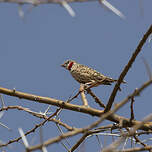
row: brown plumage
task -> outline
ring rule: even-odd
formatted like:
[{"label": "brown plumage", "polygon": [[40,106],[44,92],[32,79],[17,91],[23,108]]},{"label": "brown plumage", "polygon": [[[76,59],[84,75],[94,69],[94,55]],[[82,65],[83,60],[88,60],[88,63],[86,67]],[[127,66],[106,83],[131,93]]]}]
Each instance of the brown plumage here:
[{"label": "brown plumage", "polygon": [[63,67],[70,71],[70,72],[74,79],[80,83],[88,85],[98,86],[99,85],[111,85],[111,83],[118,81],[109,77],[105,76],[102,74],[93,69],[86,66],[78,63],[76,61],[70,60],[68,60],[64,62],[64,64],[60,65]]}]

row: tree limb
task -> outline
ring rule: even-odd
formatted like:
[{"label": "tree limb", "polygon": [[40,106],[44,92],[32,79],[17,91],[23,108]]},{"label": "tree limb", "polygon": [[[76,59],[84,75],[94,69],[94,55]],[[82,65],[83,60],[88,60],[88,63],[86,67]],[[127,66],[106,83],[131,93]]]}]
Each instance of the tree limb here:
[{"label": "tree limb", "polygon": [[114,101],[116,95],[121,83],[122,83],[123,80],[127,73],[131,67],[137,56],[140,52],[144,44],[148,38],[149,36],[152,32],[152,25],[151,25],[148,30],[144,35],[140,42],[139,43],[136,49],[132,55],[132,56],[129,61],[127,65],[125,67],[120,75],[118,80],[117,83],[116,83],[114,88],[112,92],[106,107],[104,111],[106,112],[110,110]]}]

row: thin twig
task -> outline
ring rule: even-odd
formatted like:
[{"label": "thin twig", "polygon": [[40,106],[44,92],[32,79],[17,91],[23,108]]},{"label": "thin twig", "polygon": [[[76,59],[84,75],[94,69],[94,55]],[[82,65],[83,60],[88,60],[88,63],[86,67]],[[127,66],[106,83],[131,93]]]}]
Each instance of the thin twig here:
[{"label": "thin twig", "polygon": [[77,98],[80,93],[80,90],[76,95],[71,98],[67,100],[67,103],[69,103],[76,98]]},{"label": "thin twig", "polygon": [[[46,120],[55,122],[57,124],[61,125],[67,129],[67,130],[71,131],[75,129],[75,128],[72,127],[64,123],[59,120],[53,119],[55,118],[47,119],[50,117],[47,117],[47,116],[40,113],[34,112],[30,110],[27,108],[26,108],[19,106],[10,106],[2,108],[0,110],[1,111],[7,110],[6,111],[10,109],[15,109],[22,110],[31,114],[34,116],[39,117],[37,118],[42,118]],[[8,141],[8,142],[1,144],[0,143],[0,147],[3,147],[15,142],[17,142],[22,138],[20,137],[13,139]],[[36,124],[35,127],[25,133],[25,136],[33,132],[38,128],[41,127],[43,122],[39,123],[41,124]]]},{"label": "thin twig", "polygon": [[131,148],[120,150],[115,150],[115,152],[135,152],[144,151],[151,150],[152,148],[152,146],[147,146],[145,147],[137,147]]},{"label": "thin twig", "polygon": [[148,145],[144,144],[141,140],[140,142],[139,138],[135,135],[133,136],[137,143],[139,143],[143,146],[146,147]]},{"label": "thin twig", "polygon": [[31,101],[37,102],[45,104],[53,105],[59,107],[59,111],[60,109],[61,108],[70,110],[84,113],[89,114],[95,116],[99,116],[104,113],[103,112],[102,110],[99,110],[89,107],[80,106],[80,105],[71,104],[67,102],[60,100],[48,97],[39,96],[32,94],[22,92],[14,90],[12,90],[5,88],[0,87],[0,93],[5,94],[11,96],[17,97],[21,99],[25,99]]},{"label": "thin twig", "polygon": [[[28,148],[28,151],[32,151],[34,150],[41,149],[42,146],[47,146],[60,141],[65,138],[73,136],[81,133],[85,133],[91,129],[97,126],[98,125],[107,118],[111,116],[117,111],[133,97],[136,96],[138,96],[140,93],[142,91],[148,86],[152,83],[152,80],[150,80],[143,84],[140,88],[135,90],[134,92],[121,102],[117,104],[113,110],[109,111],[108,112],[103,114],[100,118],[100,119],[96,121],[90,125],[84,128],[76,129],[76,130],[65,133],[60,136],[58,136],[54,138],[49,139],[42,144],[37,144],[39,145],[32,146]],[[143,120],[145,121],[139,122],[135,125],[134,125],[133,129],[129,134],[129,136],[133,135],[137,129],[139,129],[144,128],[147,124],[146,122],[151,119],[152,116],[149,117],[145,119]],[[123,138],[118,141],[120,142],[115,142],[116,144],[117,145],[125,139]],[[149,121],[148,123],[150,123]]]},{"label": "thin twig", "polygon": [[80,84],[80,93],[82,101],[83,101],[83,105],[87,107],[88,107],[88,102],[85,95],[85,90],[84,86],[85,88],[84,84]]},{"label": "thin twig", "polygon": [[105,112],[109,111],[111,108],[113,103],[118,90],[120,88],[120,84],[121,84],[124,78],[128,72],[131,67],[137,56],[140,52],[142,49],[142,48],[149,36],[152,32],[152,25],[151,25],[148,30],[144,35],[140,42],[139,43],[136,49],[132,55],[132,56],[127,64],[121,73],[117,82],[116,83],[114,88],[112,92],[108,102],[105,109]]},{"label": "thin twig", "polygon": [[117,147],[121,144],[123,143],[121,142],[124,142],[127,137],[130,137],[135,135],[135,132],[147,122],[151,120],[152,120],[152,114],[148,116],[143,119],[143,121],[142,121],[138,124],[134,126],[133,127],[133,128],[128,131],[130,132],[124,133],[122,134],[120,138],[108,146],[101,151],[104,152],[116,151]]},{"label": "thin twig", "polygon": [[133,106],[135,99],[134,101],[134,96],[132,99],[131,97],[131,102],[130,106],[131,112],[131,116],[130,121],[134,120],[134,113]]},{"label": "thin twig", "polygon": [[90,88],[88,90],[87,88],[87,93],[91,95],[94,99],[97,104],[101,107],[105,108],[105,106],[99,98],[94,94]]},{"label": "thin twig", "polygon": [[[99,128],[93,129],[95,130],[90,130],[83,135],[76,143],[77,144],[73,144],[75,145],[70,149],[70,152],[72,152],[77,149],[84,140],[90,135],[101,132],[107,131],[107,129],[109,129],[113,128],[113,125],[108,125],[106,126],[102,126]],[[115,129],[117,129],[116,127]]]},{"label": "thin twig", "polygon": [[[38,102],[48,104],[57,106],[65,109],[69,109],[70,110],[79,112],[88,114],[94,116],[101,117],[99,116],[103,115],[104,111],[95,109],[93,108],[82,106],[72,104],[64,102],[64,101],[59,100],[47,97],[38,96],[31,94],[26,93],[12,90],[4,88],[0,88],[0,93],[5,94],[10,96],[14,96],[19,98],[23,98],[29,100]],[[122,123],[123,121],[122,127],[132,126],[133,125],[139,122],[140,121],[133,120],[131,124],[130,121],[130,119],[120,116],[116,114],[114,114],[106,118],[107,119],[114,122],[119,123],[121,119],[122,121],[123,119]],[[141,86],[142,87],[136,90],[137,91],[135,95],[138,96],[141,91],[142,91],[152,83],[152,80],[149,80]],[[152,122],[149,122],[148,124],[141,128],[144,130],[148,130],[152,128]],[[124,100],[130,100],[130,96],[129,96]]]}]

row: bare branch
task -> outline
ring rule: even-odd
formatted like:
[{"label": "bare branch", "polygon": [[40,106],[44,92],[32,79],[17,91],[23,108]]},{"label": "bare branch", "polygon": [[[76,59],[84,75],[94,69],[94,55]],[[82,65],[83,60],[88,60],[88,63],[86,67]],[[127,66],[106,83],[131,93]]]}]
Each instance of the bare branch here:
[{"label": "bare branch", "polygon": [[78,148],[78,145],[79,147],[81,143],[90,135],[101,132],[106,131],[108,129],[114,128],[112,129],[114,129],[119,128],[115,126],[115,128],[114,127],[114,125],[108,125],[106,126],[101,126],[101,127],[97,129],[97,128],[93,130],[90,130],[83,135],[76,143],[70,150],[70,152],[72,152]]},{"label": "bare branch", "polygon": [[151,150],[152,148],[152,146],[147,146],[145,147],[139,147],[126,149],[120,150],[115,150],[115,152],[135,152],[144,151]]},{"label": "bare branch", "polygon": [[83,102],[84,107],[85,106],[88,106],[88,102],[85,95],[85,90],[84,86],[85,88],[84,84],[80,84],[80,92],[81,98]]},{"label": "bare branch", "polygon": [[[65,1],[59,0],[21,0],[23,1],[19,0],[0,0],[1,4],[2,2],[5,3],[3,2],[7,3],[11,3],[24,4],[31,4],[35,6],[37,6],[41,4],[47,4],[51,3],[58,4],[62,5],[68,12],[73,18],[75,15],[75,13],[71,7],[68,3],[77,2],[92,2],[90,1],[94,2],[98,0],[63,0]],[[105,0],[99,0],[99,2],[105,6],[114,13],[123,19],[125,19],[125,16],[117,9],[107,1]],[[22,11],[19,12],[22,17],[24,15]]]},{"label": "bare branch", "polygon": [[[5,3],[3,2],[7,3],[11,3],[24,4],[31,4],[37,6],[41,4],[47,4],[51,3],[54,4],[52,3],[57,4],[58,4],[62,5],[62,1],[60,0],[21,0],[23,1],[19,0],[0,0],[1,4],[2,2]],[[77,2],[92,2],[90,1],[94,2],[97,0],[64,0],[68,3]]]},{"label": "bare branch", "polygon": [[[103,115],[104,113],[104,111],[95,109],[93,108],[76,105],[64,102],[65,101],[57,100],[52,98],[46,97],[38,96],[31,94],[21,92],[7,89],[5,88],[0,88],[0,93],[25,99],[42,103],[53,105],[60,107],[64,109],[68,109],[71,110],[88,114],[99,117]],[[130,119],[126,118],[123,117],[115,114],[111,115],[105,118],[107,119],[114,122],[119,123],[121,120],[122,122],[122,127],[128,127],[139,123],[140,121],[133,120],[130,124]],[[124,98],[123,102],[128,102],[132,97],[137,96],[146,88],[152,83],[152,80],[150,80],[145,83],[138,89],[137,89],[130,95],[125,99]],[[149,122],[139,129],[145,130],[148,130],[152,128],[152,122]]]},{"label": "bare branch", "polygon": [[[42,144],[40,144],[33,146],[29,147],[28,150],[31,151],[39,149],[43,148],[41,147],[43,146],[47,146],[54,143],[58,142],[65,138],[69,137],[82,133],[86,133],[86,132],[100,124],[100,123],[109,117],[115,115],[113,114],[117,111],[133,97],[136,96],[138,96],[141,91],[142,91],[148,86],[152,83],[152,80],[148,81],[144,84],[138,89],[137,89],[129,96],[121,102],[115,106],[115,108],[113,110],[109,111],[108,112],[103,114],[104,115],[101,115],[100,119],[88,126],[84,128],[76,129],[76,130],[65,133],[60,136],[50,139],[46,141]],[[139,129],[143,129],[145,126],[146,125],[150,123],[151,122],[146,123],[147,121],[151,119],[151,115],[150,117],[146,118],[144,121],[136,123],[134,128],[133,129],[129,134],[129,136],[130,136],[135,133],[136,130]],[[119,142],[118,141],[116,145],[120,144],[119,143],[120,141],[121,143],[123,139],[120,138]],[[148,129],[149,131],[152,127]],[[136,121],[131,122],[133,123]]]},{"label": "bare branch", "polygon": [[2,108],[0,110],[1,111],[7,110],[6,111],[10,109],[15,109],[22,110],[31,114],[34,116],[39,117],[37,118],[42,118],[46,120],[54,122],[66,128],[67,130],[71,131],[75,129],[75,128],[70,126],[65,123],[61,122],[61,121],[54,118],[48,119],[49,117],[41,113],[36,112],[32,111],[28,108],[23,107],[19,106],[10,106]]},{"label": "bare branch", "polygon": [[139,54],[142,49],[142,48],[149,36],[152,32],[152,25],[151,25],[148,30],[144,35],[140,42],[139,43],[136,49],[132,55],[132,56],[127,64],[120,75],[118,80],[117,83],[116,83],[114,88],[112,92],[106,107],[105,110],[105,112],[109,111],[111,108],[114,101],[116,95],[121,83],[122,83],[123,80],[127,73],[131,67],[137,56]]},{"label": "bare branch", "polygon": [[33,101],[45,104],[53,105],[64,109],[68,109],[74,111],[80,112],[88,114],[95,116],[99,116],[104,113],[103,112],[103,111],[88,107],[81,106],[68,103],[61,100],[54,99],[52,98],[39,96],[32,94],[30,94],[22,92],[12,90],[4,88],[0,88],[0,93],[5,94],[11,96],[17,97],[21,99],[26,99],[32,101]]},{"label": "bare branch", "polygon": [[152,120],[152,114],[143,119],[143,121],[142,121],[138,124],[134,125],[132,129],[128,130],[130,131],[126,133],[122,133],[121,137],[117,140],[102,150],[103,152],[107,152],[116,151],[116,150],[121,143],[122,145],[123,140],[124,142],[126,138],[132,136],[134,136],[136,131],[147,122],[151,120]]},{"label": "bare branch", "polygon": [[99,98],[94,94],[90,88],[88,90],[87,88],[87,93],[91,95],[94,99],[97,104],[99,104],[99,106],[105,108],[105,106]]},{"label": "bare branch", "polygon": [[131,116],[130,121],[134,120],[134,111],[133,106],[135,99],[134,101],[134,97],[132,98],[131,99],[131,103],[130,107],[131,111]]}]

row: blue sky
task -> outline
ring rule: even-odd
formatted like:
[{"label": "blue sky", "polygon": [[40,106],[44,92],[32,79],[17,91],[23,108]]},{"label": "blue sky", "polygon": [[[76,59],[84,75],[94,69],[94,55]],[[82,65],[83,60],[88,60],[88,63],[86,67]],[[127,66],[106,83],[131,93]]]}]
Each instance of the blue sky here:
[{"label": "blue sky", "polygon": [[[24,21],[18,16],[18,4],[7,4],[1,3],[0,12],[0,43],[0,62],[1,76],[0,78],[1,86],[11,89],[16,88],[16,90],[44,96],[52,97],[57,99],[66,100],[79,88],[79,84],[73,79],[67,71],[59,66],[67,59],[73,59],[80,63],[85,64],[113,78],[117,79],[120,73],[128,61],[143,35],[151,24],[152,4],[152,0],[142,1],[135,0],[117,1],[108,1],[117,8],[126,16],[126,20],[123,20],[108,10],[102,7],[98,2],[80,3],[76,3],[70,4],[76,13],[76,17],[72,18],[63,7],[54,4],[42,5],[32,9],[29,13],[25,13]],[[122,86],[122,92],[119,92],[116,98],[116,102],[119,102],[149,78],[142,60],[143,56],[152,68],[151,60],[152,56],[151,52],[152,48],[152,44],[147,42],[144,46],[142,51],[137,58],[135,62],[125,78],[127,84]],[[13,130],[11,132],[0,126],[1,137],[0,139],[6,142],[8,139],[12,139],[19,136],[18,127],[22,127],[25,132],[33,128],[35,124],[42,121],[24,112],[15,110],[11,110],[5,113],[1,121]],[[150,87],[142,93],[140,97],[136,98],[135,109],[135,117],[139,120],[151,112],[151,94],[152,88]],[[66,111],[61,114],[61,120],[73,126],[79,127],[83,127],[93,122],[96,118],[82,114],[82,115],[75,112]],[[30,101],[22,100],[16,98],[4,96],[5,105],[21,105],[37,112],[42,111],[44,112],[48,105],[34,103]],[[114,85],[110,86],[100,86],[92,90],[106,103],[112,90]],[[60,134],[53,123],[47,123],[44,127],[44,140]],[[88,139],[85,144],[86,151],[99,150],[99,146],[91,143],[94,142],[97,144],[96,137]],[[39,132],[37,129],[36,133],[28,136],[28,141],[36,145],[39,141],[38,137]],[[12,144],[8,151],[23,151],[24,147],[19,143],[17,144]],[[48,147],[48,150],[65,151],[64,147],[60,144],[56,144]],[[129,104],[117,113],[129,117],[130,113]],[[88,97],[90,106],[96,107],[92,99]],[[81,104],[80,97],[72,103],[77,104]],[[26,11],[31,7],[27,5],[22,8]],[[74,144],[76,137],[71,140],[71,146]]]}]

